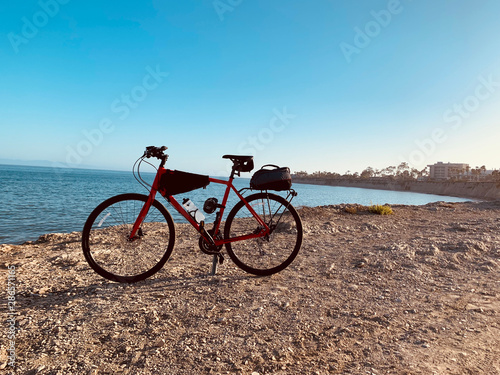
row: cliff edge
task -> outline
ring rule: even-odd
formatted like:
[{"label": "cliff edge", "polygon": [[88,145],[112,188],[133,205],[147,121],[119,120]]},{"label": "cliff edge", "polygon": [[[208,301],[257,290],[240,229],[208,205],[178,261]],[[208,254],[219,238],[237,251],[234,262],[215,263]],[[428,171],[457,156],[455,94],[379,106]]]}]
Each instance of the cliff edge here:
[{"label": "cliff edge", "polygon": [[336,186],[385,190],[402,191],[451,196],[484,200],[493,200],[500,199],[500,182],[496,182],[442,181],[403,181],[383,179],[331,179],[311,177],[306,178],[294,176],[292,182],[297,183]]}]

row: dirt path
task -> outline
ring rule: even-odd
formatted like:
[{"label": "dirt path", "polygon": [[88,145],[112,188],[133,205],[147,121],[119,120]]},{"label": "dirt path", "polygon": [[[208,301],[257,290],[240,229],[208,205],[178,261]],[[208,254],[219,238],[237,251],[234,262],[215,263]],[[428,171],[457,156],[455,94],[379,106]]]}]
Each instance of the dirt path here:
[{"label": "dirt path", "polygon": [[[16,305],[15,368],[18,374],[381,374],[500,374],[500,202],[452,204],[437,203],[424,206],[393,206],[394,215],[382,216],[367,213],[349,214],[340,206],[300,209],[305,231],[303,248],[292,265],[281,273],[267,278],[254,277],[238,269],[228,260],[220,267],[216,276],[208,276],[212,259],[197,250],[197,239],[190,228],[178,224],[176,247],[170,260],[160,272],[149,280],[131,285],[121,285],[102,279],[89,268],[82,256],[79,233],[46,235],[36,242],[17,246],[0,245],[0,268],[2,284],[2,300],[6,301],[8,267],[15,266]],[[0,368],[8,371],[8,323],[2,318]],[[7,315],[7,304],[3,303],[3,315]]]}]

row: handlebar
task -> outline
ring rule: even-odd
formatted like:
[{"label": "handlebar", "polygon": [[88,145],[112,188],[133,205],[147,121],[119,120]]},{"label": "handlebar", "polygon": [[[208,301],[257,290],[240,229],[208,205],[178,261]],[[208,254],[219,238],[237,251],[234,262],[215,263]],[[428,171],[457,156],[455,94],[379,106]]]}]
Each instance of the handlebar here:
[{"label": "handlebar", "polygon": [[161,159],[165,156],[167,156],[162,152],[168,149],[167,148],[166,146],[159,147],[153,146],[147,146],[143,156],[148,157],[146,158],[154,157],[160,159]]},{"label": "handlebar", "polygon": [[165,163],[168,158],[168,155],[163,153],[168,148],[165,146],[158,147],[154,146],[147,146],[143,156],[144,157],[148,158],[153,157],[158,159],[162,161],[161,162],[160,166],[163,167]]}]

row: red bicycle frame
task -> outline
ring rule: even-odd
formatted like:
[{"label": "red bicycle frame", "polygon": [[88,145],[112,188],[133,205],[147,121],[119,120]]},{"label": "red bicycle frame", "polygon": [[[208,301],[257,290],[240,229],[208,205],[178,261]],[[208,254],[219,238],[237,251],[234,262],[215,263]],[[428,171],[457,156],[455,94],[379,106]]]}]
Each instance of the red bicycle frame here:
[{"label": "red bicycle frame", "polygon": [[[229,195],[231,190],[233,190],[262,228],[259,232],[241,236],[234,237],[226,239],[215,239],[210,236],[204,228],[204,224],[198,224],[194,219],[172,195],[163,195],[169,202],[200,234],[207,242],[216,246],[220,246],[229,243],[262,237],[270,233],[270,229],[234,186],[233,183],[234,177],[232,173],[228,180],[222,180],[209,177],[209,182],[226,185],[226,187],[223,199],[214,229],[214,233],[219,233],[220,226]],[[161,165],[157,171],[148,199],[135,222],[129,237],[130,242],[134,240],[141,225],[146,217],[160,187],[160,179],[168,170]]]}]

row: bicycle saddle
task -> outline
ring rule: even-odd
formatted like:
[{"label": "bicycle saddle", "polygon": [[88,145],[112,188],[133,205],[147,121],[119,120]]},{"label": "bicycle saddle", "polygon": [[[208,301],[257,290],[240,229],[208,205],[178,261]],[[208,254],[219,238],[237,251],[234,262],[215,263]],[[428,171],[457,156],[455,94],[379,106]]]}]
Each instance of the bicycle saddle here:
[{"label": "bicycle saddle", "polygon": [[251,160],[253,160],[253,156],[232,155],[231,155],[224,155],[222,158],[234,160],[238,161],[243,162]]},{"label": "bicycle saddle", "polygon": [[233,168],[235,171],[242,172],[249,172],[253,170],[254,166],[253,160],[253,156],[233,155],[225,155],[221,158],[229,159],[234,163]]}]

